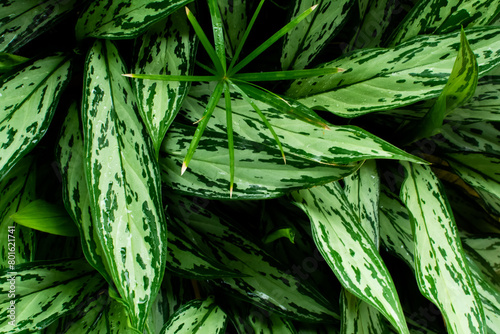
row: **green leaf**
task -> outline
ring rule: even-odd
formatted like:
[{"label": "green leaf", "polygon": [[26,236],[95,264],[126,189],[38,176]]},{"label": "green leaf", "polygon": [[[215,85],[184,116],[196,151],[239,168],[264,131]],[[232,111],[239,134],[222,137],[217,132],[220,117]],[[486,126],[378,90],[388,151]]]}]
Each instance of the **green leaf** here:
[{"label": "green leaf", "polygon": [[161,331],[160,333],[184,333],[188,334],[203,333],[225,333],[227,322],[227,316],[223,310],[216,304],[213,297],[210,297],[204,300],[194,300],[186,304],[177,311],[169,320]]},{"label": "green leaf", "polygon": [[159,173],[149,136],[139,119],[133,93],[128,81],[120,74],[125,73],[125,67],[114,45],[108,41],[96,41],[90,50],[85,61],[84,98],[82,105],[84,136],[85,170],[90,197],[92,216],[114,282],[121,297],[129,308],[132,326],[142,332],[151,303],[156,296],[164,272],[166,257],[166,223],[161,207]]},{"label": "green leaf", "polygon": [[[334,166],[341,164],[349,164],[353,162],[371,158],[400,159],[418,162],[423,161],[401,150],[364,130],[354,126],[335,126],[328,124],[328,130],[311,125],[277,111],[272,102],[268,104],[258,101],[254,101],[273,127],[282,144],[287,160],[293,155],[304,159]],[[233,128],[235,136],[240,136],[246,139],[267,144],[274,142],[274,138],[260,118],[239,94],[232,94]],[[201,118],[205,109],[204,105],[209,89],[209,85],[193,85],[183,105],[183,111],[188,120],[195,122]],[[226,132],[226,122],[224,108],[224,104],[219,103],[208,124],[207,129]]]},{"label": "green leaf", "polygon": [[388,331],[387,325],[383,320],[382,314],[370,305],[344,289],[343,288],[340,302],[342,310],[342,325],[341,329],[342,333],[357,333],[362,334],[367,333],[387,333]]},{"label": "green leaf", "polygon": [[111,39],[121,39],[134,38],[146,31],[148,27],[173,13],[180,8],[191,2],[193,0],[171,0],[169,1],[157,0],[146,1],[142,0],[133,0],[109,1],[100,0],[90,2],[87,8],[81,12],[76,25],[76,35],[79,40],[88,37]]},{"label": "green leaf", "polygon": [[14,52],[30,41],[49,29],[57,23],[67,14],[71,12],[78,2],[75,0],[64,0],[66,1],[55,0],[41,1],[37,0],[7,1],[0,2],[0,51],[7,52]]},{"label": "green leaf", "polygon": [[403,128],[401,131],[405,142],[411,142],[432,136],[438,133],[447,114],[451,113],[454,109],[468,101],[474,95],[478,80],[478,69],[476,57],[470,47],[464,32],[462,28],[460,40],[460,48],[451,73],[446,85],[433,106],[422,119]]},{"label": "green leaf", "polygon": [[[192,73],[196,48],[195,35],[190,26],[183,11],[177,11],[166,19],[152,26],[146,33],[136,40],[136,45],[140,45],[134,70],[136,74],[160,75],[164,74],[173,75],[188,75]],[[169,127],[176,115],[189,89],[190,84],[186,82],[138,80],[132,80],[139,103],[139,111],[152,139],[157,158],[161,143]]]},{"label": "green leaf", "polygon": [[0,52],[0,73],[12,69],[29,60],[29,58],[27,58],[20,56],[8,53],[2,52]]},{"label": "green leaf", "polygon": [[[27,156],[20,161],[15,168],[10,171],[0,182],[0,240],[4,240],[0,245],[0,269],[8,268],[16,264],[33,261],[35,256],[35,248],[36,244],[34,231],[23,226],[16,226],[10,216],[19,209],[21,209],[34,199],[35,189],[35,185],[34,160],[31,156]],[[14,249],[11,248],[15,245]]]},{"label": "green leaf", "polygon": [[[0,314],[1,318],[0,325],[3,333],[27,331],[31,332],[42,329],[61,317],[85,305],[91,301],[92,297],[106,284],[84,260],[70,260],[72,261],[42,262],[27,263],[16,266],[14,272],[7,270],[0,271],[0,286],[5,287],[15,285],[15,299],[10,296],[9,290],[5,289],[0,294]],[[15,314],[14,319],[8,316],[10,306],[14,304]],[[15,326],[11,323],[13,319]]]},{"label": "green leaf", "polygon": [[[313,78],[296,80],[285,94],[314,109],[326,110],[343,117],[355,117],[376,111],[388,110],[439,96],[446,84],[459,49],[459,31],[448,34],[436,36],[432,35],[417,37],[394,48],[379,48],[358,50],[323,65],[320,67],[333,67],[345,69],[344,72],[322,78]],[[472,28],[465,30],[470,46],[477,58],[480,78],[500,62],[500,28],[494,27]]]},{"label": "green leaf", "polygon": [[70,63],[67,57],[56,55],[34,61],[15,73],[4,79],[0,88],[0,181],[9,170],[26,154],[32,149],[45,133],[53,116],[61,94],[69,78]]},{"label": "green leaf", "polygon": [[401,190],[401,197],[408,209],[414,232],[415,254],[415,269],[418,285],[423,295],[434,303],[442,312],[446,322],[449,333],[455,333],[474,332],[485,333],[485,320],[482,304],[469,270],[457,232],[452,212],[441,184],[429,167],[420,165],[405,163],[403,165],[407,174]]},{"label": "green leaf", "polygon": [[318,5],[318,7],[305,22],[291,30],[285,37],[282,50],[281,63],[282,69],[302,69],[308,66],[317,54],[326,46],[328,41],[338,33],[347,20],[350,10],[355,2],[354,0],[337,0],[333,1],[327,0],[322,0],[318,1],[312,0],[294,1],[296,2],[291,16],[295,17],[308,8],[314,5]]},{"label": "green leaf", "polygon": [[443,34],[460,29],[460,27],[485,26],[489,25],[500,12],[500,3],[486,0],[474,1],[457,0],[451,1],[432,0],[428,1],[419,1],[412,9],[396,29],[391,37],[390,45],[396,45],[418,35],[431,34]]},{"label": "green leaf", "polygon": [[409,333],[404,316],[393,281],[370,235],[365,230],[352,206],[349,202],[344,191],[338,182],[306,190],[299,191],[296,195],[297,205],[309,216],[314,240],[321,254],[341,283],[344,288],[358,298],[364,301],[384,315],[400,333]]},{"label": "green leaf", "polygon": [[[285,166],[275,142],[264,144],[235,136],[234,141],[235,171],[234,187],[232,194],[232,199],[261,199],[278,197],[294,189],[306,188],[340,179],[352,173],[360,166],[356,163],[333,166],[323,165],[290,155]],[[230,164],[227,138],[224,130],[216,132],[207,130],[197,149],[196,153],[190,163],[190,170],[181,177],[180,169],[194,130],[190,128],[174,122],[164,142],[159,162],[162,170],[162,180],[170,187],[177,191],[202,197],[217,199],[230,199]]]},{"label": "green leaf", "polygon": [[16,223],[33,229],[52,234],[66,236],[70,237],[79,235],[79,231],[65,210],[59,206],[50,203],[43,200],[35,200],[16,212],[16,213],[10,216]]},{"label": "green leaf", "polygon": [[210,243],[205,246],[206,251],[211,252],[211,256],[221,262],[227,267],[237,271],[245,277],[227,277],[213,281],[216,286],[239,298],[247,301],[278,315],[302,321],[334,321],[338,316],[332,304],[328,301],[306,280],[301,280],[253,241],[242,231],[237,226],[239,217],[228,220],[222,218],[200,204],[187,198],[169,196],[172,201],[167,209],[173,216],[184,217],[184,221],[188,223],[190,228],[195,230],[204,237],[198,241],[205,243],[208,239]]},{"label": "green leaf", "polygon": [[496,273],[500,275],[500,238],[495,235],[489,236],[468,236],[462,239],[462,243],[470,247],[476,251],[480,256],[484,258]]},{"label": "green leaf", "polygon": [[60,166],[63,190],[62,195],[65,206],[68,212],[78,228],[83,252],[88,262],[111,284],[110,270],[106,259],[102,245],[99,240],[97,228],[93,221],[90,203],[90,196],[85,176],[84,151],[83,135],[81,129],[80,114],[77,108],[76,103],[72,103],[69,108],[68,114],[63,124],[59,141],[56,152]]},{"label": "green leaf", "polygon": [[436,142],[439,146],[449,152],[482,152],[490,154],[500,155],[500,147],[498,143],[498,139],[500,136],[500,124],[492,122],[474,122],[476,123],[464,124],[445,124],[442,129],[441,134],[444,138]]},{"label": "green leaf", "polygon": [[216,54],[222,66],[224,72],[225,73],[227,69],[226,64],[226,56],[224,36],[222,19],[217,0],[208,0],[208,5],[211,18],[212,27],[215,47]]},{"label": "green leaf", "polygon": [[238,0],[230,2],[223,0],[218,0],[218,5],[221,12],[225,44],[226,46],[226,51],[229,57],[232,57],[236,48],[242,39],[244,33],[247,26],[247,20],[248,22],[246,0]]}]

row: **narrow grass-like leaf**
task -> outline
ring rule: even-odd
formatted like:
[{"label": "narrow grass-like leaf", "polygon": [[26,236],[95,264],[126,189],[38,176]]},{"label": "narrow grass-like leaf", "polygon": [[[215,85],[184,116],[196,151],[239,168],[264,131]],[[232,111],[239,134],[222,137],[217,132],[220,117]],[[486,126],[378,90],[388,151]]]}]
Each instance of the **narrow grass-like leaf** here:
[{"label": "narrow grass-like leaf", "polygon": [[207,124],[210,120],[211,116],[214,111],[217,104],[222,94],[225,83],[223,82],[218,82],[213,93],[210,97],[205,111],[200,119],[192,140],[190,144],[183,162],[181,169],[181,176],[185,171],[187,169],[188,165],[192,158],[199,143]]},{"label": "narrow grass-like leaf", "polygon": [[415,248],[415,269],[418,285],[423,295],[434,303],[441,311],[446,321],[448,332],[453,333],[460,333],[469,332],[486,333],[483,308],[464,257],[462,246],[458,237],[453,215],[442,186],[429,167],[404,162],[403,165],[406,171],[407,175],[402,186],[401,197],[408,209],[413,224]]},{"label": "narrow grass-like leaf", "polygon": [[25,154],[29,152],[44,135],[51,121],[62,92],[69,78],[70,62],[68,58],[60,55],[55,55],[31,62],[22,69],[6,78],[1,82],[0,91],[0,180]]},{"label": "narrow grass-like leaf", "polygon": [[62,127],[61,134],[56,152],[59,161],[63,191],[62,197],[66,208],[71,217],[80,231],[80,238],[83,252],[88,262],[111,284],[112,280],[110,276],[110,272],[102,245],[99,240],[97,229],[93,221],[90,204],[90,196],[85,176],[84,151],[83,135],[81,130],[80,113],[75,102],[69,108],[68,113]]},{"label": "narrow grass-like leaf", "polygon": [[392,279],[371,237],[362,226],[357,215],[338,182],[299,191],[296,197],[297,205],[309,216],[314,240],[321,254],[346,290],[375,308],[401,333],[409,333],[399,299]]},{"label": "narrow grass-like leaf", "polygon": [[460,48],[451,73],[446,85],[435,103],[425,116],[417,122],[411,123],[406,127],[401,130],[403,137],[403,142],[413,142],[434,135],[438,133],[447,114],[451,113],[454,109],[468,101],[474,94],[478,81],[478,70],[477,61],[472,49],[470,47],[464,32],[462,28],[460,38]]},{"label": "narrow grass-like leaf", "polygon": [[429,1],[421,1],[413,7],[411,11],[395,30],[390,40],[390,45],[396,45],[418,35],[429,34],[441,34],[460,29],[460,27],[483,26],[489,25],[494,18],[500,13],[500,3],[484,0],[474,2],[461,0],[451,1],[431,0]]},{"label": "narrow grass-like leaf", "polygon": [[[136,40],[136,45],[141,45],[136,58],[134,70],[135,74],[153,74],[158,75],[167,74],[172,81],[168,82],[163,82],[144,80],[133,80],[134,88],[138,99],[140,112],[143,120],[153,141],[157,158],[161,143],[169,127],[176,115],[189,89],[189,83],[184,81],[190,78],[194,67],[196,46],[195,36],[183,11],[177,11],[166,19],[152,26],[141,38]],[[206,81],[215,80],[215,77],[210,79],[197,77],[192,78],[196,81]],[[136,75],[132,75],[133,78],[140,78]]]},{"label": "narrow grass-like leaf", "polygon": [[72,11],[78,2],[75,0],[68,0],[64,1],[54,0],[43,1],[35,0],[27,0],[23,1],[2,1],[0,4],[0,51],[9,52],[14,52],[30,41],[49,29],[61,20],[64,16]]},{"label": "narrow grass-like leaf", "polygon": [[187,17],[193,27],[195,32],[204,48],[208,54],[216,70],[216,73],[220,76],[224,75],[225,71],[221,61],[218,57],[219,57],[217,53],[214,49],[198,22],[196,18],[193,14],[188,7],[185,7]]},{"label": "narrow grass-like leaf", "polygon": [[306,10],[295,18],[259,46],[247,56],[233,67],[230,67],[228,71],[229,75],[231,76],[238,72],[249,63],[268,48],[284,35],[296,26],[303,20],[312,12],[316,9],[317,5],[315,5],[310,8]]},{"label": "narrow grass-like leaf", "polygon": [[[263,144],[259,141],[244,140],[239,136],[234,136],[235,170],[234,186],[232,194],[232,199],[261,199],[279,197],[292,190],[310,187],[338,180],[352,173],[359,167],[359,163],[339,164],[332,166],[312,162],[296,156],[289,156],[286,166],[280,157],[280,153],[273,141]],[[190,164],[190,171],[181,176],[179,170],[195,129],[180,125],[174,122],[168,133],[161,150],[159,162],[162,170],[162,180],[170,187],[183,193],[194,194],[201,197],[217,199],[230,199],[230,167],[227,135],[225,129],[217,132],[209,130],[205,131],[204,135]]]},{"label": "narrow grass-like leaf", "polygon": [[78,229],[65,210],[58,206],[40,199],[32,202],[25,206],[14,214],[10,216],[16,223],[33,229],[48,233],[70,237],[79,235]]},{"label": "narrow grass-like leaf", "polygon": [[235,80],[250,81],[268,81],[289,80],[301,78],[305,78],[319,76],[329,75],[337,73],[343,70],[336,68],[322,68],[318,69],[295,70],[283,71],[276,71],[252,73],[237,73],[231,78]]},{"label": "narrow grass-like leaf", "polygon": [[34,261],[36,245],[34,230],[21,226],[16,226],[10,216],[33,200],[35,195],[35,162],[32,156],[26,156],[0,182],[0,238],[5,242],[0,243],[0,269],[4,269],[8,268],[13,269],[13,265]]},{"label": "narrow grass-like leaf", "polygon": [[[346,70],[335,75],[318,78],[301,79],[294,81],[286,94],[313,109],[327,110],[342,117],[357,117],[371,112],[392,109],[439,96],[447,82],[459,49],[460,32],[455,32],[448,34],[419,36],[394,48],[381,48],[365,49],[352,52],[321,66],[341,68]],[[471,48],[477,59],[480,77],[500,63],[500,27],[485,27],[465,29]]]},{"label": "narrow grass-like leaf", "polygon": [[227,322],[227,316],[223,310],[216,304],[213,297],[210,297],[204,300],[194,300],[186,304],[177,311],[169,320],[161,331],[162,334],[175,333],[183,334],[184,333],[188,334],[207,333],[221,334],[225,333]]},{"label": "narrow grass-like leaf", "polygon": [[234,177],[235,171],[234,167],[235,163],[234,148],[233,129],[232,125],[233,121],[232,120],[231,97],[230,92],[230,88],[227,82],[224,87],[225,88],[224,97],[225,95],[226,118],[228,142],[229,162],[230,170],[229,168],[230,180],[230,197],[232,197],[233,188],[234,184]]},{"label": "narrow grass-like leaf", "polygon": [[295,27],[286,34],[284,41],[281,59],[281,64],[283,69],[302,69],[308,66],[317,54],[326,46],[328,41],[338,33],[346,21],[355,0],[322,0],[318,1],[312,0],[304,0],[300,1],[295,1],[295,5],[292,11],[292,18],[313,5],[317,5],[318,7],[311,16],[300,26]]},{"label": "narrow grass-like leaf", "polygon": [[285,164],[286,164],[286,160],[282,145],[274,129],[265,116],[254,101],[242,90],[237,86],[239,85],[231,83],[231,84],[236,91],[241,95],[246,102],[252,106],[252,107],[257,113],[267,128],[271,133],[278,146],[282,156]]},{"label": "narrow grass-like leaf", "polygon": [[166,222],[162,211],[159,176],[159,172],[154,156],[154,152],[149,137],[138,116],[136,103],[128,80],[121,75],[125,72],[125,67],[114,45],[108,41],[97,41],[90,50],[85,61],[84,98],[82,105],[85,154],[85,168],[87,183],[90,194],[93,221],[96,225],[99,239],[103,247],[113,280],[120,295],[129,309],[132,327],[142,331],[152,302],[156,296],[163,276],[166,257]]},{"label": "narrow grass-like leaf", "polygon": [[204,81],[216,81],[218,77],[214,76],[204,76],[182,75],[161,75],[141,74],[134,73],[130,74],[123,74],[123,76],[132,78],[137,79],[145,80],[168,81],[193,82]]},{"label": "narrow grass-like leaf", "polygon": [[212,27],[214,39],[215,49],[217,55],[221,65],[222,65],[223,73],[227,72],[226,71],[226,54],[223,28],[222,19],[217,0],[208,0],[208,5],[211,18]]},{"label": "narrow grass-like leaf", "polygon": [[76,32],[77,38],[81,39],[89,37],[112,39],[121,39],[134,38],[148,29],[148,27],[178,10],[193,0],[172,0],[168,1],[158,0],[147,1],[137,0],[110,1],[97,0],[88,4],[86,9],[80,13],[76,26]]},{"label": "narrow grass-like leaf", "polygon": [[[4,333],[13,332],[33,332],[44,328],[59,318],[83,306],[106,284],[88,263],[84,260],[73,260],[69,261],[27,263],[16,266],[14,270],[0,270],[0,285],[5,288],[13,282],[15,286],[15,299],[9,298],[9,290],[4,288],[0,294],[0,327]],[[9,315],[9,307],[14,299],[16,313],[13,320]]]}]

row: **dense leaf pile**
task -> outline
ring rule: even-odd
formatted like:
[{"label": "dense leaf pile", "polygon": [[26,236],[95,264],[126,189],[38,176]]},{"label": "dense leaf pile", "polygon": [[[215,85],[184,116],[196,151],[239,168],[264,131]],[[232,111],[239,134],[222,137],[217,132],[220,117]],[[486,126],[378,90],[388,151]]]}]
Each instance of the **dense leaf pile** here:
[{"label": "dense leaf pile", "polygon": [[200,0],[142,1],[0,0],[0,333],[32,332],[49,333],[500,333],[500,1],[384,0],[205,1]]}]

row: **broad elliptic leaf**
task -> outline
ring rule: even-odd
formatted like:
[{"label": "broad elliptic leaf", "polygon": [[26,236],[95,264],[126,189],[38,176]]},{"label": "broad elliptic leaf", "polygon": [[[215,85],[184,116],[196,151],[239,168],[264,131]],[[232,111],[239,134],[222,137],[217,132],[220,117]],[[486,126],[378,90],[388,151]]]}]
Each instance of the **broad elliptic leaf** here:
[{"label": "broad elliptic leaf", "polygon": [[426,1],[419,1],[396,29],[391,38],[390,45],[396,45],[418,35],[431,34],[443,34],[463,28],[475,26],[486,26],[490,24],[500,12],[500,3],[496,1],[482,0],[478,1],[458,0],[453,1],[431,0]]},{"label": "broad elliptic leaf", "polygon": [[[178,10],[167,18],[150,27],[146,33],[136,40],[136,44],[139,49],[135,64],[134,73],[141,74],[164,75],[190,75],[194,66],[194,59],[196,48],[195,34],[188,21],[184,10]],[[189,82],[164,81],[152,80],[137,80],[133,82],[139,105],[139,111],[152,139],[157,158],[161,143],[169,127],[181,106],[190,86]]]},{"label": "broad elliptic leaf", "polygon": [[[293,82],[286,95],[296,99],[311,108],[329,111],[343,117],[356,117],[372,112],[392,109],[439,96],[446,84],[449,77],[460,46],[460,31],[443,35],[431,35],[419,36],[393,48],[378,48],[358,50],[320,66],[345,69],[345,71],[326,76],[297,80]],[[470,28],[465,30],[471,48],[476,56],[479,70],[479,78],[500,63],[500,27],[483,27],[481,28]]]},{"label": "broad elliptic leaf", "polygon": [[[311,187],[340,179],[352,173],[359,167],[359,163],[340,164],[333,166],[321,164],[291,155],[286,158],[288,163],[284,164],[279,150],[273,142],[262,143],[235,137],[234,142],[235,171],[234,186],[231,199],[262,199],[278,197],[292,190]],[[162,180],[176,191],[188,194],[195,194],[200,197],[216,199],[230,199],[230,178],[229,174],[230,166],[227,137],[224,130],[215,131],[205,130],[204,135],[190,163],[190,169],[181,176],[180,172],[183,161],[195,130],[174,122],[164,142],[159,162],[162,170]]]},{"label": "broad elliptic leaf", "polygon": [[480,256],[484,258],[496,273],[500,275],[500,238],[495,235],[489,236],[469,236],[462,239],[462,243],[470,247],[476,251]]},{"label": "broad elliptic leaf", "polygon": [[441,184],[429,167],[402,162],[407,174],[401,190],[401,197],[410,214],[410,218],[413,224],[415,249],[415,270],[418,285],[422,294],[436,305],[441,311],[445,319],[449,333],[486,333],[485,326],[485,319],[482,304],[469,270],[460,241],[451,209]]},{"label": "broad elliptic leaf", "polygon": [[79,230],[82,250],[87,261],[111,284],[112,280],[107,262],[102,245],[99,239],[97,229],[93,221],[90,204],[90,196],[85,176],[84,151],[83,136],[81,127],[80,116],[76,103],[72,103],[69,108],[68,114],[63,124],[59,141],[56,152],[60,166],[63,201],[66,208]]},{"label": "broad elliptic leaf", "polygon": [[443,121],[447,114],[451,113],[454,109],[468,101],[474,95],[478,80],[478,69],[476,57],[470,47],[464,32],[462,28],[460,38],[460,48],[451,73],[446,85],[434,104],[422,119],[409,125],[401,130],[403,139],[403,142],[411,142],[435,135],[440,131]]},{"label": "broad elliptic leaf", "polygon": [[292,11],[292,19],[314,5],[318,6],[310,16],[285,35],[282,51],[281,61],[282,69],[286,70],[291,69],[304,69],[322,49],[326,46],[328,41],[336,35],[347,19],[351,8],[356,0],[297,0]]},{"label": "broad elliptic leaf", "polygon": [[44,135],[52,119],[61,94],[65,85],[69,79],[70,62],[68,58],[60,55],[55,55],[34,61],[15,73],[4,79],[0,87],[0,181],[7,172],[26,154],[31,150]]},{"label": "broad elliptic leaf", "polygon": [[276,313],[281,316],[301,321],[325,321],[332,322],[339,317],[334,305],[327,300],[310,282],[293,275],[290,269],[279,262],[245,234],[237,225],[240,221],[238,217],[230,219],[224,219],[213,213],[199,203],[194,202],[187,198],[170,196],[175,201],[167,206],[172,216],[185,217],[185,224],[199,233],[204,237],[197,242],[205,245],[204,249],[214,258],[233,270],[237,271],[244,277],[226,277],[211,281],[217,286],[238,298],[252,303],[272,313]]},{"label": "broad elliptic leaf", "polygon": [[63,207],[53,204],[41,199],[37,199],[16,212],[11,217],[16,223],[33,229],[52,234],[71,237],[80,235],[77,227]]},{"label": "broad elliptic leaf", "polygon": [[391,277],[371,237],[362,226],[357,215],[339,183],[337,182],[306,190],[302,190],[295,194],[297,204],[310,218],[313,237],[317,247],[344,288],[358,298],[364,301],[384,315],[400,333],[409,333],[397,292]]},{"label": "broad elliptic leaf", "polygon": [[14,52],[30,41],[49,29],[60,20],[74,8],[78,1],[74,0],[48,0],[44,1],[36,0],[27,0],[19,1],[5,0],[0,2],[0,52]]},{"label": "broad elliptic leaf", "polygon": [[[44,328],[59,318],[90,302],[93,295],[97,293],[106,283],[85,260],[70,260],[72,261],[42,262],[25,263],[16,266],[14,270],[0,270],[0,284],[2,288],[0,294],[0,323],[1,333],[24,332],[32,332]],[[15,298],[9,297],[11,285],[15,287]],[[14,316],[10,317],[9,307],[15,309]]]},{"label": "broad elliptic leaf", "polygon": [[139,118],[133,93],[127,78],[122,76],[126,69],[115,46],[109,41],[96,41],[87,56],[85,63],[84,96],[82,105],[84,136],[85,170],[90,197],[92,216],[114,282],[119,294],[129,308],[131,323],[134,328],[142,331],[150,307],[158,291],[164,272],[166,257],[166,222],[162,211],[159,173],[150,139]]},{"label": "broad elliptic leaf", "polygon": [[495,122],[476,122],[462,124],[450,123],[444,125],[441,132],[442,138],[435,141],[440,147],[449,152],[474,152],[492,154],[499,156],[500,152],[499,137],[500,139],[500,124]]},{"label": "broad elliptic leaf", "polygon": [[342,289],[341,298],[340,302],[342,311],[341,328],[341,333],[346,334],[350,333],[369,334],[388,333],[387,325],[383,318],[382,314],[372,306],[357,297],[346,290]]},{"label": "broad elliptic leaf", "polygon": [[0,73],[10,70],[29,60],[29,58],[24,57],[13,54],[2,52],[0,52]]},{"label": "broad elliptic leaf", "polygon": [[225,333],[227,322],[227,316],[223,310],[216,304],[213,297],[210,297],[204,300],[192,300],[179,309],[169,320],[161,331],[162,334],[174,333],[183,334],[201,334],[208,333],[221,334]]},{"label": "broad elliptic leaf", "polygon": [[221,0],[217,0],[221,12],[223,27],[224,25],[224,39],[226,47],[226,51],[229,57],[233,57],[235,51],[240,42],[247,27],[248,20],[247,11],[247,0],[235,0],[231,1]]},{"label": "broad elliptic leaf", "polygon": [[193,0],[172,0],[168,1],[158,0],[130,0],[112,1],[99,0],[95,1],[91,1],[86,9],[82,11],[76,25],[76,34],[79,39],[90,37],[110,39],[124,39],[136,37],[145,31],[149,26],[166,17]]},{"label": "broad elliptic leaf", "polygon": [[0,269],[11,268],[16,264],[33,261],[35,256],[35,235],[34,231],[21,225],[17,226],[10,216],[33,200],[35,193],[35,166],[33,157],[26,156],[0,182],[0,239],[5,241],[0,244]]}]

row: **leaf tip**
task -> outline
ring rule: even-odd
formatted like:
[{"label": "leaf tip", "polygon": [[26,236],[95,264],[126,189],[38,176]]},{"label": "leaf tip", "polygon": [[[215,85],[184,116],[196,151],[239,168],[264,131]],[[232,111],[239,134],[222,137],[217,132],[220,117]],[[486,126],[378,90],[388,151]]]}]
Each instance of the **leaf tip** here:
[{"label": "leaf tip", "polygon": [[284,163],[286,166],[286,158],[284,153],[282,153],[283,161],[284,159]]},{"label": "leaf tip", "polygon": [[187,6],[185,6],[186,15],[188,15],[188,17],[191,13],[191,12]]},{"label": "leaf tip", "polygon": [[187,169],[187,165],[185,161],[184,161],[181,168],[181,177]]},{"label": "leaf tip", "polygon": [[315,5],[311,7],[311,11],[313,11],[317,8],[315,7],[318,7],[318,4]]}]

